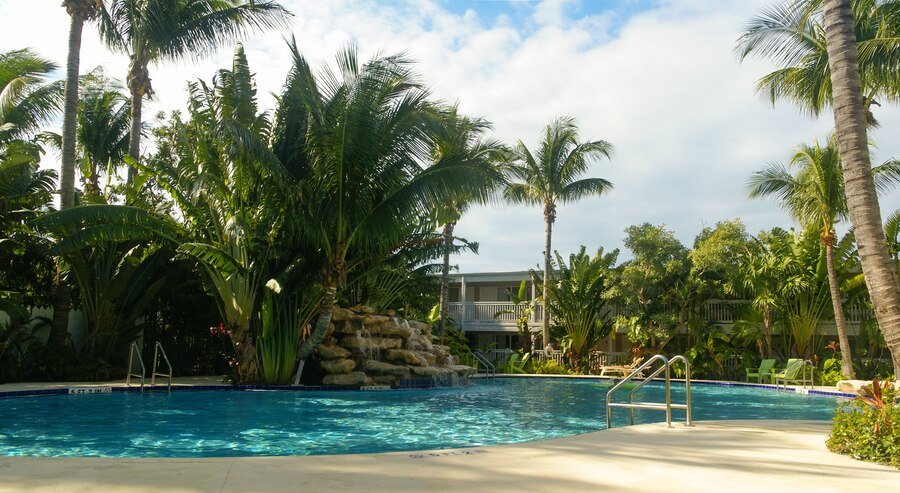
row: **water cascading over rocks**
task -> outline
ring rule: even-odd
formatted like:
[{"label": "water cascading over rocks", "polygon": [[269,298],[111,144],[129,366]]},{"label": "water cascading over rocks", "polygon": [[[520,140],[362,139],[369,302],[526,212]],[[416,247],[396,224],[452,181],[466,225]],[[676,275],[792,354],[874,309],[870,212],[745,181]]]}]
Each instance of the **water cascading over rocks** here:
[{"label": "water cascading over rocks", "polygon": [[326,385],[356,386],[367,385],[399,385],[401,380],[422,380],[440,385],[454,385],[469,378],[476,370],[471,367],[457,364],[448,347],[432,343],[431,326],[421,322],[402,319],[391,314],[385,315],[375,314],[371,307],[357,306],[349,309],[334,307],[331,323],[325,341],[317,350],[321,367],[326,374],[321,382]]}]

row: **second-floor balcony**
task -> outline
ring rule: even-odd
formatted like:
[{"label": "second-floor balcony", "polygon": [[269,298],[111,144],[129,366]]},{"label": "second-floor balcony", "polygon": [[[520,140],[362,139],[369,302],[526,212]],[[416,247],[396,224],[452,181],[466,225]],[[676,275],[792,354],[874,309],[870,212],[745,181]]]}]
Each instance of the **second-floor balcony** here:
[{"label": "second-floor balcony", "polygon": [[[457,327],[469,332],[517,332],[516,322],[527,307],[509,302],[488,301],[484,302],[449,302],[450,316],[454,321]],[[735,322],[739,316],[739,308],[748,304],[748,301],[734,300],[710,300],[705,303],[701,310],[702,316],[711,323],[729,325]],[[845,309],[845,314],[847,321],[854,333],[856,328],[866,317],[872,316],[866,307],[854,304]],[[529,318],[529,323],[540,325],[543,307],[539,302],[534,304],[534,309]],[[619,306],[611,306],[610,317],[622,312]],[[833,322],[823,321],[823,325],[833,325]]]}]

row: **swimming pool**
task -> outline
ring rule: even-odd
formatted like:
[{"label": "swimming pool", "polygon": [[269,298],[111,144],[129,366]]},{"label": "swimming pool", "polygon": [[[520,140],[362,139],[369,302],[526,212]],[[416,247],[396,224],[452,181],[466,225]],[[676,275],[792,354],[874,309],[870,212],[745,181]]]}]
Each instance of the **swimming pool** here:
[{"label": "swimming pool", "polygon": [[[176,391],[169,395],[159,392],[130,392],[99,395],[67,395],[0,399],[0,456],[206,457],[308,455],[404,451],[514,443],[579,434],[605,428],[604,397],[611,383],[599,380],[500,378],[490,381],[479,381],[468,387],[416,390],[339,392],[327,391]],[[694,420],[741,419],[830,419],[838,401],[835,397],[796,394],[756,388],[693,384]],[[662,400],[664,387],[652,383],[640,392],[641,400]],[[665,420],[662,412],[636,411],[636,421],[642,423]],[[613,409],[613,425],[627,423],[627,410]],[[673,402],[683,402],[683,386],[673,388]],[[683,420],[683,411],[675,411],[672,420]]]}]

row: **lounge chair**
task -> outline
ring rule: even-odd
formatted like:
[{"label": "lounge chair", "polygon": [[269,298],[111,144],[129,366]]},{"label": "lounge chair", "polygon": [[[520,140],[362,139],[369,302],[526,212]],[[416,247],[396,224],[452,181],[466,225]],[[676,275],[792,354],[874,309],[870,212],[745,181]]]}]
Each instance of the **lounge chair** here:
[{"label": "lounge chair", "polygon": [[745,368],[746,376],[746,381],[749,382],[751,378],[756,378],[757,383],[761,383],[765,380],[769,380],[776,362],[776,359],[762,359],[758,368]]},{"label": "lounge chair", "polygon": [[797,358],[793,359],[789,359],[785,368],[785,369],[772,375],[772,383],[777,386],[783,384],[786,388],[789,383],[801,383],[804,385],[811,382],[812,374],[808,380],[805,376],[802,378],[798,378],[798,374],[799,374],[804,365],[804,360]]},{"label": "lounge chair", "polygon": [[617,373],[624,377],[632,373],[634,369],[641,365],[644,359],[643,357],[635,357],[629,365],[605,365],[599,367],[600,372],[600,376],[607,376],[607,373]]}]

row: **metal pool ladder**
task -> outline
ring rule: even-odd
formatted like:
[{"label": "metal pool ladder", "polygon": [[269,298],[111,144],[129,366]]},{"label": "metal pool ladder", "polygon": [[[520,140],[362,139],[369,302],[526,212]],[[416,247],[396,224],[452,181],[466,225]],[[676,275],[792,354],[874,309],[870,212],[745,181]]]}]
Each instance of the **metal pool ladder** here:
[{"label": "metal pool ladder", "polygon": [[[155,380],[157,376],[163,377],[167,377],[167,392],[171,392],[172,376],[173,372],[171,364],[161,343],[157,341],[155,346],[153,368],[151,379],[151,385],[155,387]],[[168,369],[168,373],[159,372],[160,354]]]},{"label": "metal pool ladder", "polygon": [[[612,407],[628,408],[630,412],[630,424],[634,425],[634,409],[641,409],[665,411],[667,427],[672,427],[672,409],[684,409],[686,413],[686,426],[692,426],[691,395],[691,373],[689,361],[682,355],[675,356],[670,359],[658,353],[649,359],[612,387],[606,395],[606,406],[607,428],[611,428],[611,411]],[[634,394],[654,378],[665,372],[665,402],[660,403],[654,402],[634,402]],[[670,366],[677,361],[683,362],[685,367],[685,404],[671,403],[671,385]],[[632,388],[629,394],[629,402],[612,402],[611,399],[614,392],[621,388],[628,382],[639,376],[656,361],[661,361],[662,365]]]},{"label": "metal pool ladder", "polygon": [[496,372],[495,367],[485,355],[479,350],[476,350],[471,353],[473,357],[479,364],[477,371],[485,373],[486,378],[494,378]]},{"label": "metal pool ladder", "polygon": [[[125,385],[130,386],[132,377],[140,377],[140,387],[142,393],[144,388],[146,369],[141,354],[136,342],[131,342],[128,365],[128,372],[126,376]],[[140,373],[133,373],[133,362],[135,354],[137,355],[137,359],[140,366]]]}]

